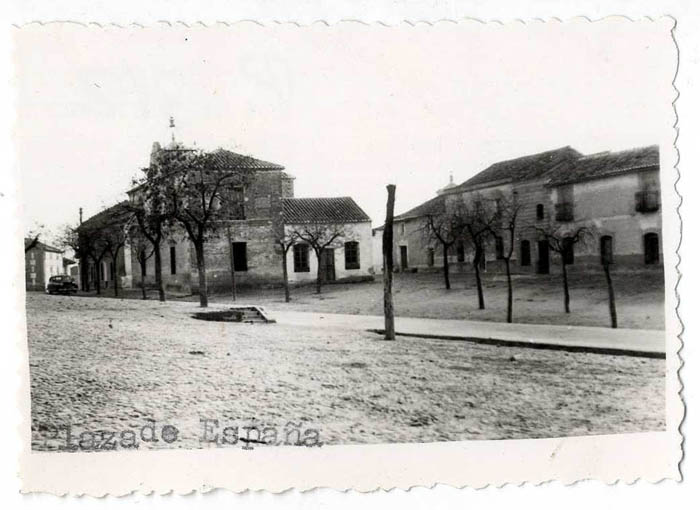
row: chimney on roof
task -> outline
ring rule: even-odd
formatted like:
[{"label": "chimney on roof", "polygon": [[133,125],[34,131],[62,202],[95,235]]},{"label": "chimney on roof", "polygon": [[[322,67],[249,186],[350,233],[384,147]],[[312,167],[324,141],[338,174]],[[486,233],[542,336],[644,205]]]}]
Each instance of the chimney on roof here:
[{"label": "chimney on roof", "polygon": [[83,209],[81,206],[79,209],[79,224],[82,225],[83,221]]}]

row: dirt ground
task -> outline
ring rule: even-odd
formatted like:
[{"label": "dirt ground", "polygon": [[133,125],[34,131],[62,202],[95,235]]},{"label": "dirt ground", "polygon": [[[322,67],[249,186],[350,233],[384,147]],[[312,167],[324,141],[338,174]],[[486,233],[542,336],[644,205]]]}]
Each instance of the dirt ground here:
[{"label": "dirt ground", "polygon": [[[480,345],[464,342],[403,338],[389,343],[372,334],[341,329],[207,322],[191,318],[197,304],[56,296],[28,293],[27,312],[32,408],[32,446],[38,450],[55,450],[68,443],[66,428],[70,424],[74,443],[87,431],[138,431],[154,419],[158,428],[168,424],[178,428],[177,441],[138,442],[138,448],[207,448],[200,419],[218,420],[217,431],[226,425],[252,424],[282,428],[292,422],[317,431],[323,444],[433,441],[548,437],[664,430],[664,360]],[[399,292],[402,307],[418,300]],[[362,306],[376,307],[369,294]],[[323,303],[334,303],[334,290]]]},{"label": "dirt ground", "polygon": [[[444,319],[457,319],[505,322],[507,289],[504,275],[484,274],[485,310],[479,310],[473,274],[452,274],[452,290],[445,290],[441,273],[395,274],[394,295],[395,314],[399,316]],[[606,282],[602,273],[582,275],[572,275],[570,280],[571,314],[564,313],[562,283],[559,275],[515,275],[514,280],[514,322],[541,324],[574,325],[608,327],[610,323]],[[238,297],[241,302],[265,305],[272,309],[375,315],[383,315],[383,284],[380,276],[373,283],[334,284],[324,286],[322,294],[317,296],[312,285],[292,289],[293,302],[284,304],[283,289],[240,290]],[[662,272],[645,271],[613,274],[619,327],[639,329],[664,329],[664,281]],[[212,302],[231,302],[230,294],[212,296]]]}]

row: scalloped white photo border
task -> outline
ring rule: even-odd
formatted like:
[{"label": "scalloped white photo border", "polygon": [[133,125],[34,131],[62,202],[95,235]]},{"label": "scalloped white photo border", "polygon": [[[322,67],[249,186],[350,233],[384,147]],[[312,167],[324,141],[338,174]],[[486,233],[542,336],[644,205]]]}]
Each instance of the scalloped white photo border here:
[{"label": "scalloped white photo border", "polygon": [[[665,479],[680,480],[679,463],[682,457],[682,436],[679,430],[684,411],[679,376],[682,325],[677,313],[678,253],[681,236],[681,220],[677,210],[682,199],[675,187],[678,179],[677,162],[674,76],[669,76],[669,104],[667,137],[661,141],[661,178],[663,213],[667,356],[666,361],[666,432],[538,439],[399,444],[326,446],[320,448],[261,448],[250,451],[235,449],[146,451],[103,453],[43,453],[30,451],[30,416],[28,357],[24,317],[15,338],[23,354],[23,385],[19,397],[19,406],[25,418],[21,432],[24,449],[20,461],[23,490],[59,494],[122,495],[137,491],[143,493],[186,493],[221,488],[239,491],[260,489],[277,492],[292,488],[307,490],[318,487],[364,491],[395,488],[431,487],[438,483],[459,487],[473,487],[557,480],[567,484],[586,479],[596,479],[610,484],[619,480],[629,483],[639,479],[654,482]],[[656,23],[676,48],[672,33],[675,22],[671,17],[633,21],[618,17],[598,21],[608,23]],[[15,30],[49,30],[56,25],[30,23]],[[422,24],[393,27],[397,31],[419,29]],[[506,36],[509,24],[491,23]],[[229,30],[237,30],[251,23],[226,24]],[[465,20],[457,22],[468,31],[470,24],[482,22]],[[438,31],[446,21],[425,26]],[[590,23],[584,17],[562,23]],[[124,30],[149,30],[138,25]],[[100,25],[88,24],[88,29],[99,30]],[[274,31],[275,25],[256,24]],[[15,284],[21,289],[24,283],[19,279]],[[169,24],[172,29],[178,29],[177,24]],[[380,23],[376,30],[386,30]],[[23,301],[18,308],[24,312]],[[358,22],[346,22],[349,27]],[[522,22],[512,22],[522,28]]]}]

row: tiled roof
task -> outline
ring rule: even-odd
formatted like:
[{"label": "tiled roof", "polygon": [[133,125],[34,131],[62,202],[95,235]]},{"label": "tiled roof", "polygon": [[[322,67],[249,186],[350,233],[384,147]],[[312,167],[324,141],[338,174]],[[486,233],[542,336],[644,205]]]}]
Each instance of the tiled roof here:
[{"label": "tiled roof", "polygon": [[450,191],[461,191],[474,186],[503,181],[508,182],[520,182],[543,177],[554,168],[566,161],[572,161],[582,156],[579,152],[569,146],[562,148],[492,164],[487,168]]},{"label": "tiled roof", "polygon": [[283,199],[283,205],[284,221],[289,224],[318,222],[339,223],[352,223],[367,222],[371,220],[366,213],[361,209],[351,197],[335,197],[331,198],[287,198]]},{"label": "tiled roof", "polygon": [[283,170],[284,166],[278,164],[265,161],[223,149],[219,149],[209,154],[220,168],[236,168],[256,170]]},{"label": "tiled roof", "polygon": [[414,218],[425,216],[431,213],[435,213],[443,209],[444,209],[444,196],[440,195],[433,198],[399,215],[394,217],[394,221],[399,221]]},{"label": "tiled roof", "polygon": [[[35,249],[51,252],[58,253],[63,253],[64,250],[48,245],[39,241],[37,241],[36,245],[32,248]],[[25,248],[32,243],[33,239],[31,238],[25,238],[24,240]]]},{"label": "tiled roof", "polygon": [[[424,217],[431,213],[434,214],[444,211],[444,203],[445,197],[441,195],[433,198],[401,214],[394,216],[394,222],[399,222],[411,219]],[[373,231],[382,230],[384,229],[384,225],[373,228]]]},{"label": "tiled roof", "polygon": [[657,145],[616,152],[605,152],[582,157],[576,160],[564,163],[557,167],[550,175],[549,185],[557,185],[604,177],[646,168],[659,167],[659,149]]},{"label": "tiled roof", "polygon": [[78,228],[79,230],[94,229],[99,229],[108,226],[127,222],[130,211],[128,207],[129,203],[128,201],[123,201],[112,206],[92,216],[83,222]]}]

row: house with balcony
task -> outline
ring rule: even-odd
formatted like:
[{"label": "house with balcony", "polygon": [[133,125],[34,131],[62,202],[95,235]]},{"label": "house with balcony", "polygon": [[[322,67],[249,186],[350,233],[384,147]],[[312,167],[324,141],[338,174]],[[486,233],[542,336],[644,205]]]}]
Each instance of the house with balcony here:
[{"label": "house with balcony", "polygon": [[[514,243],[513,272],[549,274],[552,266],[560,263],[560,258],[552,253],[541,231],[552,228],[574,231],[580,225],[590,225],[596,237],[584,243],[571,243],[564,254],[567,264],[583,269],[600,263],[603,258],[619,266],[639,268],[657,268],[662,264],[659,165],[659,148],[654,146],[622,151],[584,155],[569,146],[495,163],[462,183],[439,190],[437,196],[397,216],[394,223],[394,259],[400,270],[414,269],[421,270],[442,266],[442,256],[435,256],[441,248],[428,243],[424,227],[427,216],[437,205],[453,211],[461,203],[515,198],[520,206]],[[471,270],[472,259],[468,242],[463,240],[455,243],[448,251],[448,259],[453,271]],[[489,240],[481,264],[484,271],[501,271],[503,265],[498,262],[504,250],[504,239],[496,237]],[[374,230],[374,249],[376,266],[381,268],[381,236],[383,226]]]},{"label": "house with balcony", "polygon": [[599,265],[604,256],[611,263],[624,267],[649,268],[660,267],[663,261],[661,237],[662,222],[661,213],[659,150],[657,145],[616,152],[604,152],[581,157],[575,161],[561,165],[550,175],[546,185],[555,209],[554,221],[564,228],[574,229],[581,225],[590,225],[595,237],[584,244],[577,244],[570,256],[572,266]]}]

